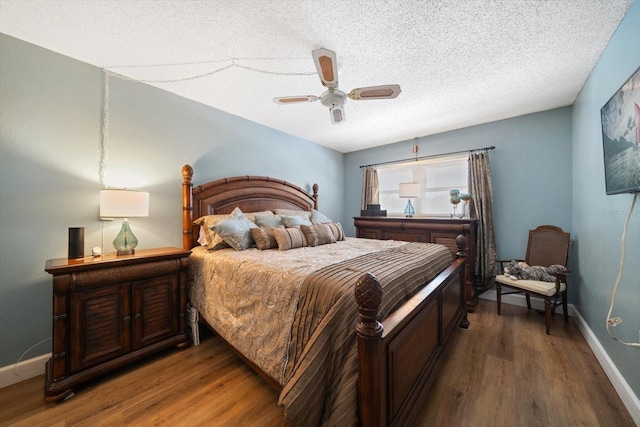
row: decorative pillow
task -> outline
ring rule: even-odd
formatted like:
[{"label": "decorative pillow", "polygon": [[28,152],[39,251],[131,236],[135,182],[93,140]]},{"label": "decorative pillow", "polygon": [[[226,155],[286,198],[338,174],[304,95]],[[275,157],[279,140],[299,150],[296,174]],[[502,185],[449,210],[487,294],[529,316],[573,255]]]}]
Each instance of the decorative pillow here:
[{"label": "decorative pillow", "polygon": [[304,235],[308,245],[312,247],[336,242],[333,232],[330,227],[326,224],[316,224],[309,226],[303,225],[300,227]]},{"label": "decorative pillow", "polygon": [[555,282],[556,279],[554,274],[561,274],[567,272],[567,267],[560,265],[552,265],[548,267],[538,266],[531,266],[526,263],[521,261],[519,262],[514,260],[508,263],[504,268],[504,274],[510,277],[511,280],[533,280],[551,282]]},{"label": "decorative pillow", "polygon": [[333,222],[332,219],[331,219],[318,211],[312,208],[311,211],[311,220],[312,224],[329,223]]},{"label": "decorative pillow", "polygon": [[199,232],[199,236],[197,240],[197,243],[201,245],[199,246],[208,246],[207,236],[206,235],[206,231],[205,227],[201,226],[200,225]]},{"label": "decorative pillow", "polygon": [[276,227],[262,226],[251,229],[251,234],[256,243],[257,248],[260,250],[265,250],[278,248],[278,244],[274,236],[273,231],[274,228],[279,228],[284,229],[284,225],[280,225]]},{"label": "decorative pillow", "polygon": [[281,251],[285,251],[291,249],[303,247],[307,247],[307,242],[305,238],[304,234],[300,228],[272,228],[273,235],[278,245],[278,249]]},{"label": "decorative pillow", "polygon": [[300,227],[301,225],[305,225],[310,226],[312,224],[308,217],[300,215],[281,215],[281,219],[283,224],[288,228]]},{"label": "decorative pillow", "polygon": [[230,246],[213,230],[213,226],[226,219],[231,218],[231,214],[223,214],[219,215],[210,215],[199,218],[194,221],[194,225],[200,225],[204,230],[208,247],[211,251],[225,248]]},{"label": "decorative pillow", "polygon": [[254,242],[251,232],[252,228],[258,227],[244,215],[238,215],[224,220],[215,225],[213,229],[219,236],[223,238],[226,243],[238,251],[242,251],[248,249]]},{"label": "decorative pillow", "polygon": [[275,217],[274,213],[272,211],[268,210],[269,211],[261,211],[257,212],[245,213],[244,214],[249,220],[255,223],[256,223],[256,216],[266,216]]},{"label": "decorative pillow", "polygon": [[255,220],[254,222],[260,227],[264,226],[269,227],[275,227],[283,225],[282,221],[280,216],[275,216],[272,212],[270,215],[254,214]]},{"label": "decorative pillow", "polygon": [[311,217],[311,212],[309,211],[300,210],[288,209],[275,209],[274,211],[275,215],[285,215],[289,216],[293,215],[300,216],[304,216],[310,219]]},{"label": "decorative pillow", "polygon": [[331,230],[334,236],[336,241],[340,241],[345,240],[345,235],[342,227],[340,223],[328,223],[330,224],[326,224]]}]

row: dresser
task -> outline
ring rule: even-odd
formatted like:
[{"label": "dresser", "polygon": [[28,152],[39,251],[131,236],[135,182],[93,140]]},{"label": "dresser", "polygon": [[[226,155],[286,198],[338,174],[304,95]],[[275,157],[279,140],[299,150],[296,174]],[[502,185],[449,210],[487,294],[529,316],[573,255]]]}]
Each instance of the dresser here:
[{"label": "dresser", "polygon": [[383,240],[395,240],[411,242],[421,242],[441,244],[449,248],[453,255],[457,252],[456,237],[461,234],[466,238],[467,253],[465,274],[466,278],[466,285],[465,290],[468,307],[473,307],[473,297],[474,291],[473,287],[475,271],[477,219],[438,218],[375,217],[355,217],[354,222],[356,229],[356,237]]},{"label": "dresser", "polygon": [[51,259],[46,262],[45,270],[53,276],[53,304],[52,357],[46,364],[45,387],[44,393],[46,401],[58,401],[72,396],[74,386],[166,348],[186,345],[189,337],[185,330],[186,286],[189,251],[177,248],[158,248],[160,249],[137,250],[135,254],[118,256],[113,254],[75,259]]}]

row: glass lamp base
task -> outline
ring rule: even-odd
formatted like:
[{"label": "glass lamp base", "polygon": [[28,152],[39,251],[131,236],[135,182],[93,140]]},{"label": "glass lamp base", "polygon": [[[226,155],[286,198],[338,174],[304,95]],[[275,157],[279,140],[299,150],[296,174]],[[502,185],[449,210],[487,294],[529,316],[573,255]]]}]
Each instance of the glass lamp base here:
[{"label": "glass lamp base", "polygon": [[120,249],[122,250],[117,250],[116,253],[118,256],[121,255],[131,255],[135,253],[135,250],[133,249]]},{"label": "glass lamp base", "polygon": [[116,250],[117,255],[130,255],[134,253],[134,250],[138,243],[137,239],[130,229],[127,219],[124,219],[121,229],[119,233],[116,237],[113,242],[114,247]]},{"label": "glass lamp base", "polygon": [[407,218],[412,218],[415,213],[415,211],[413,207],[410,199],[409,199],[406,207],[404,213]]}]

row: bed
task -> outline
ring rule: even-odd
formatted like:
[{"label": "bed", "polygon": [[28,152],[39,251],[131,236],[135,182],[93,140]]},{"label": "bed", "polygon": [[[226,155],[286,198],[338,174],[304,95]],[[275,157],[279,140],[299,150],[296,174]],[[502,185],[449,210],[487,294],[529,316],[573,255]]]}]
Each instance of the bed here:
[{"label": "bed", "polygon": [[[345,238],[334,222],[316,226],[318,230],[333,230],[332,244],[322,244],[315,234],[305,234],[310,243],[316,236],[316,245],[282,249],[212,250],[203,245],[203,223],[193,223],[200,218],[245,213],[255,219],[254,213],[284,212],[318,214],[318,185],[313,185],[310,192],[290,183],[269,177],[249,176],[225,178],[194,186],[192,166],[182,167],[183,247],[192,250],[189,278],[189,295],[203,322],[229,343],[249,365],[280,393],[279,404],[284,407],[285,419],[291,425],[360,425],[364,426],[407,425],[420,412],[417,403],[426,394],[444,350],[457,328],[468,328],[464,291],[465,238],[459,235],[455,253],[441,245]],[[215,276],[219,283],[213,286],[207,281]],[[315,226],[294,228],[313,231]],[[278,229],[278,237],[288,234]],[[241,308],[225,306],[239,303]],[[336,282],[336,291],[328,285]],[[433,261],[424,262],[428,255]]]}]

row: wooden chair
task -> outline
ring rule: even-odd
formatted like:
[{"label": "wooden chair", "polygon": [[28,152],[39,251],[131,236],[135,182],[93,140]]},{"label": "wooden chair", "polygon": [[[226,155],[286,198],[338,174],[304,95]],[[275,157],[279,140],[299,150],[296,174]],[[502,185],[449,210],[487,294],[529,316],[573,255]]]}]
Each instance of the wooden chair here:
[{"label": "wooden chair", "polygon": [[[531,309],[530,294],[540,295],[545,300],[545,313],[546,333],[550,334],[550,330],[552,314],[560,303],[552,302],[560,296],[563,309],[565,322],[568,322],[566,274],[557,274],[555,282],[549,282],[533,280],[512,280],[509,276],[502,274],[496,277],[497,303],[497,309],[499,316],[501,312],[501,296],[518,293],[525,293],[528,308]],[[555,264],[562,265],[566,267],[570,242],[570,234],[555,226],[549,225],[542,225],[533,230],[530,230],[526,254],[524,261],[531,266],[541,266],[548,267]],[[499,260],[501,272],[505,271],[503,264],[512,260]],[[510,292],[501,292],[503,285],[515,290]]]}]

